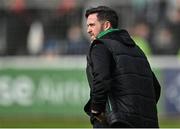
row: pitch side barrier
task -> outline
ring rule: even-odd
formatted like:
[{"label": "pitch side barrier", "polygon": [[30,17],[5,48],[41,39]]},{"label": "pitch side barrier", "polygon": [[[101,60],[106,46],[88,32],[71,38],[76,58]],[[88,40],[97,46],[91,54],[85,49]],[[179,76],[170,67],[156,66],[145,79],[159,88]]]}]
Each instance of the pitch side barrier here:
[{"label": "pitch side barrier", "polygon": [[[83,107],[87,101],[89,97],[89,90],[85,72],[86,62],[86,56],[60,56],[55,58],[37,57],[12,57],[0,58],[0,112],[1,116],[11,116],[22,115],[29,116],[33,115],[43,116],[47,115],[58,116],[84,116]],[[180,59],[172,56],[156,56],[154,57],[147,57],[150,63],[162,86],[162,91],[161,98],[158,104],[158,109],[159,115],[176,115],[180,113]]]}]

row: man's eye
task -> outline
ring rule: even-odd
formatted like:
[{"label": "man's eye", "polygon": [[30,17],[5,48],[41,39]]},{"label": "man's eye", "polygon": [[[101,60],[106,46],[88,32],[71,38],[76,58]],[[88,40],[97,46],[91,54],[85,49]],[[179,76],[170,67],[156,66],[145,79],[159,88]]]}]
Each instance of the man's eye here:
[{"label": "man's eye", "polygon": [[96,24],[90,24],[90,26],[94,26]]}]

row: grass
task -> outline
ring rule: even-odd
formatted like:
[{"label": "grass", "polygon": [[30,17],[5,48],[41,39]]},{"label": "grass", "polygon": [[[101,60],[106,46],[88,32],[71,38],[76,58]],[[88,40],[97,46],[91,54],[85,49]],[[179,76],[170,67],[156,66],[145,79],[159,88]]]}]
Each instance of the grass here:
[{"label": "grass", "polygon": [[[31,128],[29,127],[34,128],[90,128],[92,127],[90,123],[89,122],[88,118],[79,118],[81,117],[75,118],[68,118],[50,117],[30,117],[26,118],[18,117],[4,117],[2,118],[1,116],[0,121],[0,128]],[[159,121],[161,129],[162,128],[180,128],[180,119],[178,118],[170,118],[172,119],[166,118],[161,118]]]},{"label": "grass", "polygon": [[180,118],[178,117],[165,118],[167,117],[159,119],[159,123],[161,128],[180,128]]},{"label": "grass", "polygon": [[79,118],[68,118],[50,117],[30,117],[26,118],[18,117],[10,117],[12,118],[5,117],[1,117],[0,120],[0,128],[75,128],[90,128],[91,126],[88,120],[89,119]]}]

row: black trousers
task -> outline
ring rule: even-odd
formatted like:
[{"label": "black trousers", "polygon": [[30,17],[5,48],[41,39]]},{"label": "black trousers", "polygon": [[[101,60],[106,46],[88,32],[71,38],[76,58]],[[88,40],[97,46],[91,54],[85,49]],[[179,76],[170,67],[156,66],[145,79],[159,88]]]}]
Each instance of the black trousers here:
[{"label": "black trousers", "polygon": [[93,122],[93,128],[108,128],[111,127],[107,124],[102,123],[95,119]]},{"label": "black trousers", "polygon": [[111,125],[101,123],[97,120],[95,119],[93,122],[93,128],[130,128],[132,127],[124,123],[119,122],[115,123],[114,124],[110,126]]}]

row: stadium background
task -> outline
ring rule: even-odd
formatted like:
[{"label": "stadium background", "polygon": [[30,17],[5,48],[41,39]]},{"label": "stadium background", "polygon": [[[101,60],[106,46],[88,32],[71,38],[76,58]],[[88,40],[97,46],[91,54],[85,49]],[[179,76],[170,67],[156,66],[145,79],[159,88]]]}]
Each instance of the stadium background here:
[{"label": "stadium background", "polygon": [[160,120],[160,127],[180,127],[180,67],[179,52],[180,14],[180,0],[99,0],[9,0],[0,0],[0,91],[0,127],[91,127],[87,116],[83,111],[83,107],[89,96],[89,91],[85,73],[86,61],[85,55],[89,45],[85,27],[84,11],[88,8],[100,5],[107,5],[117,10],[120,19],[119,23],[120,27],[128,30],[135,41],[143,50],[146,54],[150,63],[162,86],[162,91],[161,98],[158,104],[158,113]]}]

